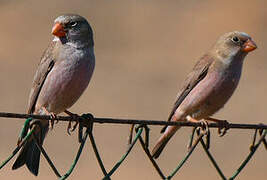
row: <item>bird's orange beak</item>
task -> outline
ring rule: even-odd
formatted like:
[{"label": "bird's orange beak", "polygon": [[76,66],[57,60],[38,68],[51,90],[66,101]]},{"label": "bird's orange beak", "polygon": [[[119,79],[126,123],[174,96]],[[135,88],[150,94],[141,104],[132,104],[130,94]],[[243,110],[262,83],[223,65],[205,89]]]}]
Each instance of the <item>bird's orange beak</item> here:
[{"label": "bird's orange beak", "polygon": [[62,24],[57,22],[57,24],[56,22],[52,29],[52,34],[58,37],[62,37],[66,36],[66,33]]},{"label": "bird's orange beak", "polygon": [[247,52],[247,53],[252,51],[256,49],[257,47],[256,43],[250,39],[248,39],[244,44],[242,50],[243,52]]}]

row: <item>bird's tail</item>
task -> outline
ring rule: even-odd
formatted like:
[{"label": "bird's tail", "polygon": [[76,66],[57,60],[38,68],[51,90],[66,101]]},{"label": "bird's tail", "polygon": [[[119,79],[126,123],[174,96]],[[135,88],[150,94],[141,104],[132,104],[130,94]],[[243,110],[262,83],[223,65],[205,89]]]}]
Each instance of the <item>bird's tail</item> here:
[{"label": "bird's tail", "polygon": [[[36,176],[38,175],[40,158],[40,151],[37,146],[32,137],[31,136],[22,148],[15,162],[12,167],[12,170],[19,168],[25,164],[31,173],[32,173]],[[48,124],[44,126],[41,127],[41,130],[39,124],[37,125],[33,125],[32,129],[34,129],[34,133],[33,134],[38,142],[42,145],[45,137],[48,131]]]},{"label": "bird's tail", "polygon": [[157,158],[158,158],[166,145],[171,138],[180,127],[176,126],[168,126],[162,135],[157,142],[152,151],[152,157],[156,159]]}]

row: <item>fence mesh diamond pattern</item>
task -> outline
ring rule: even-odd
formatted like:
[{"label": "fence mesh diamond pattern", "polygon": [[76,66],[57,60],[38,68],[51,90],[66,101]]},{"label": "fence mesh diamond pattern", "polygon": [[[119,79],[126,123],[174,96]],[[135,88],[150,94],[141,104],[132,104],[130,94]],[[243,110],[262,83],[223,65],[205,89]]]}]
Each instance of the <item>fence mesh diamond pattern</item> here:
[{"label": "fence mesh diamond pattern", "polygon": [[[227,124],[227,129],[235,128],[236,129],[255,129],[253,136],[251,145],[248,154],[244,159],[240,166],[234,171],[232,176],[228,177],[225,176],[217,162],[214,155],[209,151],[210,141],[210,134],[209,129],[204,129],[201,123],[179,122],[171,122],[147,120],[116,119],[108,118],[96,118],[91,114],[83,114],[82,116],[76,117],[79,119],[73,119],[70,117],[66,117],[60,116],[56,118],[60,121],[79,121],[79,125],[78,129],[79,135],[79,143],[80,145],[78,151],[70,168],[65,174],[61,175],[55,166],[44,148],[34,139],[35,142],[42,154],[49,164],[56,176],[60,179],[67,179],[75,168],[77,164],[84,147],[84,145],[88,138],[94,151],[97,161],[103,173],[103,180],[110,180],[112,176],[131,152],[138,140],[147,157],[159,175],[160,179],[168,180],[172,179],[176,175],[177,177],[181,168],[189,158],[199,144],[207,155],[221,179],[225,180],[227,179],[231,180],[235,179],[244,168],[253,156],[261,144],[267,151],[267,143],[266,139],[267,129],[267,125],[263,124]],[[165,125],[194,127],[190,139],[188,150],[183,159],[178,164],[176,168],[169,175],[165,175],[157,163],[151,155],[149,148],[149,126],[153,125]],[[126,124],[136,125],[134,138],[130,138],[128,149],[115,164],[111,170],[107,171],[99,153],[93,132],[93,127],[94,123],[103,123]],[[29,137],[33,137],[33,130],[29,131],[32,118],[50,120],[51,116],[32,115],[0,112],[0,117],[26,119],[24,126],[20,134],[22,140],[7,159],[0,164],[0,169],[2,169],[18,152],[28,139]],[[213,123],[209,124],[209,128],[219,128],[218,124]]]}]

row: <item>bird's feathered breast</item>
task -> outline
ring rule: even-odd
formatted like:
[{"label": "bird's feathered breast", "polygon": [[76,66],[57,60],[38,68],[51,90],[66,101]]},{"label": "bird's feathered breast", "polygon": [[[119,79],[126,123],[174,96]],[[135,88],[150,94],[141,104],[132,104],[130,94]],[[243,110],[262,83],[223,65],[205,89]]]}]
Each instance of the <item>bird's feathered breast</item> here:
[{"label": "bird's feathered breast", "polygon": [[[183,101],[185,98],[198,83],[203,79],[204,79],[208,72],[208,70],[210,66],[214,60],[214,58],[208,54],[205,54],[205,55],[201,57],[199,61],[197,62],[193,68],[193,69],[184,82],[182,87],[178,93],[177,97],[171,112],[168,118],[168,121],[170,121],[176,110]],[[167,126],[166,126],[160,131],[163,132],[164,132]]]}]

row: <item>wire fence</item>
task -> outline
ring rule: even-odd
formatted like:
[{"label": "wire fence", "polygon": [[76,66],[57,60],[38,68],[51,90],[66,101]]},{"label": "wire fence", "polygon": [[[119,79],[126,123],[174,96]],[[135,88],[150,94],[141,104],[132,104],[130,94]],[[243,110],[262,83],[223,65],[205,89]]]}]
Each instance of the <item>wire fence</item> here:
[{"label": "wire fence", "polygon": [[[98,162],[103,174],[103,180],[110,180],[112,176],[124,161],[132,150],[132,149],[136,144],[138,140],[146,155],[159,175],[162,180],[171,180],[179,171],[194,151],[196,147],[200,144],[209,158],[222,180],[234,180],[240,173],[250,160],[261,144],[267,149],[267,139],[266,141],[267,128],[267,124],[231,124],[233,123],[225,124],[224,128],[229,129],[235,128],[238,129],[255,129],[247,157],[243,161],[231,177],[227,178],[220,168],[214,157],[209,150],[210,138],[210,134],[208,129],[204,129],[202,123],[180,122],[172,122],[149,120],[118,119],[108,118],[96,118],[91,114],[84,114],[75,118],[67,116],[58,116],[57,121],[79,121],[78,133],[80,146],[74,160],[69,169],[64,175],[61,175],[44,149],[33,136],[33,130],[29,130],[30,125],[33,123],[31,119],[38,119],[51,120],[51,116],[37,115],[23,114],[0,112],[0,117],[26,119],[24,126],[20,134],[22,140],[7,159],[0,164],[0,170],[14,157],[30,137],[32,137],[40,151],[47,161],[55,174],[59,179],[63,180],[69,177],[76,166],[84,147],[84,145],[88,138],[88,136]],[[166,176],[152,156],[149,149],[149,129],[148,125],[160,125],[181,126],[194,127],[190,138],[188,151],[184,158],[180,161],[175,169],[170,173],[172,174]],[[93,127],[94,123],[130,124],[136,125],[135,132],[135,137],[129,142],[129,146],[126,152],[122,156],[120,160],[115,164],[111,170],[107,171],[100,156],[93,134]],[[215,123],[211,123],[207,126],[210,128],[218,128],[222,126]]]}]

